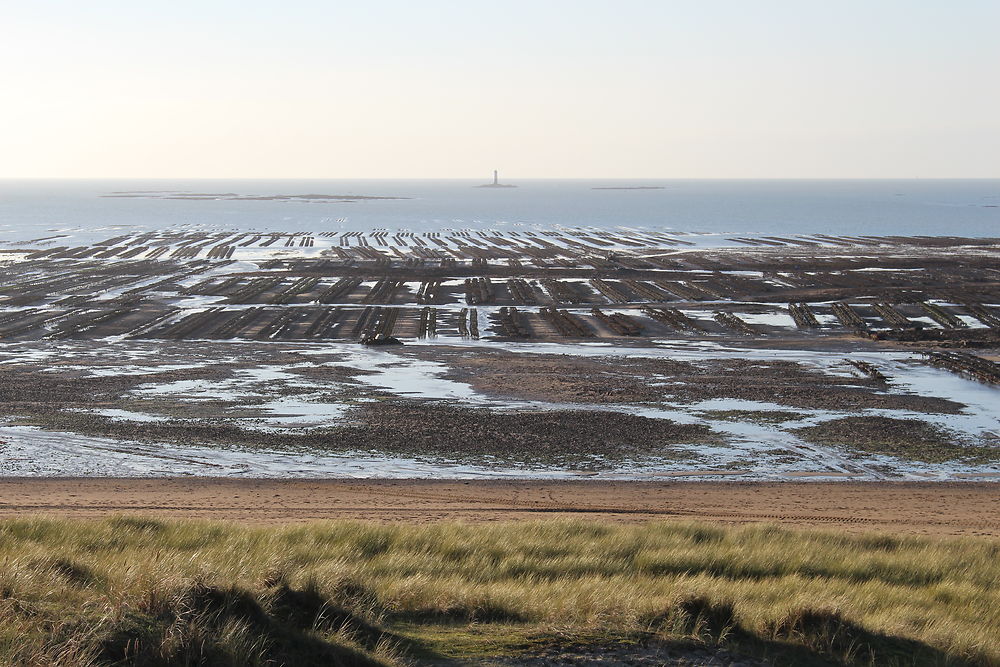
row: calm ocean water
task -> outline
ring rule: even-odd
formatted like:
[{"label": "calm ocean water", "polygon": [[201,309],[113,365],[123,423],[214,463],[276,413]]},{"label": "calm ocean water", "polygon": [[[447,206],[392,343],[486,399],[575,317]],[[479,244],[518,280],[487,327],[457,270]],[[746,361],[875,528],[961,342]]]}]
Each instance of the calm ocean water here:
[{"label": "calm ocean water", "polygon": [[[0,181],[0,242],[11,243],[56,233],[69,233],[80,240],[149,229],[174,229],[300,231],[402,230],[551,228],[556,227],[643,228],[663,231],[717,235],[779,235],[825,233],[835,234],[1000,236],[1000,180],[764,181],[667,180],[663,181],[520,180],[516,189],[476,189],[477,181],[359,180],[46,181]],[[259,195],[336,194],[405,197],[409,199],[336,202],[240,201],[225,200],[187,201],[151,198],[123,199],[101,197],[109,192],[138,190]],[[662,189],[610,190],[595,187],[662,186]]]}]

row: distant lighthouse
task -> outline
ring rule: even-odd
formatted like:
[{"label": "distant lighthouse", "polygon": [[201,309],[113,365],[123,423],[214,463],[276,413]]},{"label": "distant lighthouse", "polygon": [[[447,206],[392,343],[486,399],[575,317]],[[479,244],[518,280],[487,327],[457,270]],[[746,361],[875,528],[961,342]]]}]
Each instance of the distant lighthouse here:
[{"label": "distant lighthouse", "polygon": [[493,179],[492,183],[484,184],[475,187],[484,188],[516,188],[516,185],[508,184],[503,184],[499,183],[498,174],[498,170],[495,169],[493,173]]}]

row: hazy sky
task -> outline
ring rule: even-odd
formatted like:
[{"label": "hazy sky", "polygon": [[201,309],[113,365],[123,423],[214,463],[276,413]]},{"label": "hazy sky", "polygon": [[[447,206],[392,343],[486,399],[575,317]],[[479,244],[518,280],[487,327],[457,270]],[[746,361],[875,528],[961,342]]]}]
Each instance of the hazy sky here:
[{"label": "hazy sky", "polygon": [[0,0],[0,177],[485,177],[497,166],[506,177],[1000,177],[1000,0],[551,0],[369,1]]}]

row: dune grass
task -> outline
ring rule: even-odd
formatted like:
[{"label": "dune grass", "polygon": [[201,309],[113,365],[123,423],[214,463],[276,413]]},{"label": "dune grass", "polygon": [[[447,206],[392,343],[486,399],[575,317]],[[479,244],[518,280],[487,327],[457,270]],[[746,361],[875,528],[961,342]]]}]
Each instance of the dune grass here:
[{"label": "dune grass", "polygon": [[1000,541],[983,538],[936,539],[869,534],[846,536],[826,532],[678,523],[623,525],[561,521],[497,524],[390,525],[355,522],[333,522],[275,528],[192,521],[162,521],[135,516],[95,521],[31,519],[0,521],[0,660],[7,664],[296,664],[387,665],[528,651],[555,637],[598,643],[680,641],[723,646],[786,664],[1000,664]]}]

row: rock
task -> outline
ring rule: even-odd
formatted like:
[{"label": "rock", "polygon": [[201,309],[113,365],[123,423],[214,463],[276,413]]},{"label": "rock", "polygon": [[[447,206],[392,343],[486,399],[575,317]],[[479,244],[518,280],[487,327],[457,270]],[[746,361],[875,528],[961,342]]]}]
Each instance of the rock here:
[{"label": "rock", "polygon": [[361,339],[361,344],[371,346],[398,345],[403,345],[402,341],[392,336],[387,336],[383,334],[372,336],[367,336]]}]

